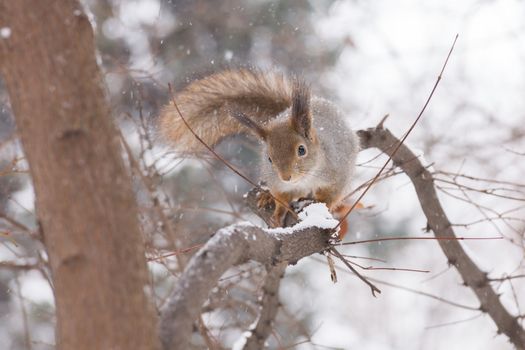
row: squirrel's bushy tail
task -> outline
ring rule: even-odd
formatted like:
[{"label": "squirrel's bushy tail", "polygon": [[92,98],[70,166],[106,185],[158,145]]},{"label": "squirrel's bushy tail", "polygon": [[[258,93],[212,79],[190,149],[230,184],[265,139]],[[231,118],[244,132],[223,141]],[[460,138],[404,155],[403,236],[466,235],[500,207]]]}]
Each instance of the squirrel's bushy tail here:
[{"label": "squirrel's bushy tail", "polygon": [[[209,146],[213,146],[224,137],[248,131],[235,118],[230,115],[233,110],[244,113],[257,122],[264,123],[286,109],[291,106],[291,83],[281,74],[273,72],[262,72],[242,69],[223,71],[193,82],[181,91],[175,95],[175,100],[182,115],[197,135],[203,139]],[[170,98],[170,102],[163,110],[160,117],[160,130],[166,140],[180,151],[192,153],[203,150],[202,146],[185,125]]]}]

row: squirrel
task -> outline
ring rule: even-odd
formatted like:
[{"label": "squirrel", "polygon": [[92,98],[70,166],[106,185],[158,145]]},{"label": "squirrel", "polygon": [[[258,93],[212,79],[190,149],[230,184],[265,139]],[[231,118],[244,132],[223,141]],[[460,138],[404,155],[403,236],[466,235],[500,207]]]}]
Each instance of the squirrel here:
[{"label": "squirrel", "polygon": [[[259,206],[264,206],[277,197],[273,217],[276,223],[281,223],[287,208],[283,204],[302,198],[310,198],[325,203],[332,212],[337,211],[343,198],[347,193],[359,147],[358,136],[345,124],[343,112],[332,102],[316,96],[312,96],[309,87],[299,79],[289,79],[280,73],[243,69],[222,71],[193,82],[175,95],[175,101],[182,115],[194,132],[211,148],[225,137],[248,132],[263,141],[263,152],[259,166],[261,178],[267,185],[271,195],[259,197]],[[170,104],[164,107],[160,115],[160,131],[166,140],[182,151],[197,152],[204,149],[199,140],[190,132],[174,106]]]}]

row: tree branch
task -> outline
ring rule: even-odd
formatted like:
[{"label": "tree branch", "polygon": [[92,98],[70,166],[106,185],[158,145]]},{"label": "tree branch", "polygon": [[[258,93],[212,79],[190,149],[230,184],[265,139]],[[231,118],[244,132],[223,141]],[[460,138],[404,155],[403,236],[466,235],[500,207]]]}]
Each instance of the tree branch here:
[{"label": "tree branch", "polygon": [[[265,229],[246,223],[240,223],[220,229],[199,251],[190,261],[179,280],[175,289],[161,314],[160,327],[160,337],[164,349],[185,349],[191,336],[193,322],[198,318],[203,304],[208,297],[210,290],[217,284],[218,280],[227,270],[233,266],[242,264],[250,260],[256,261],[274,270],[270,274],[282,275],[279,271],[289,264],[294,264],[302,258],[322,251],[329,248],[330,230],[313,227],[290,233],[281,233]],[[272,278],[266,281],[270,289],[277,290],[279,279]],[[251,191],[248,197],[249,206],[253,208],[253,201],[257,200],[256,192]],[[269,320],[272,313],[276,312],[276,308],[270,308],[263,311],[268,314],[259,318]],[[264,218],[267,209],[259,214]],[[261,336],[265,331],[260,326]],[[275,284],[272,288],[268,284]]]},{"label": "tree branch", "polygon": [[[280,303],[278,293],[280,286],[281,280],[284,275],[287,266],[286,262],[271,266],[267,266],[267,273],[264,280],[263,291],[260,300],[258,311],[258,316],[251,329],[243,335],[245,342],[243,349],[248,350],[254,349],[255,350],[264,348],[264,344],[272,330],[273,322],[277,314]],[[272,216],[275,209],[275,205],[259,209],[257,200],[262,191],[258,188],[253,188],[247,195],[246,202],[249,208],[266,222],[267,226],[273,226]],[[297,212],[314,201],[310,200],[303,200],[301,201],[292,203],[291,207]],[[285,227],[291,226],[297,222],[295,217],[287,213],[284,222]]]},{"label": "tree branch", "polygon": [[[436,192],[432,175],[422,164],[418,157],[404,144],[400,146],[396,153],[392,155],[394,145],[398,144],[399,140],[388,130],[382,128],[380,124],[378,127],[359,131],[362,149],[374,147],[391,156],[395,164],[403,170],[413,183],[422,209],[428,221],[429,226],[437,238],[446,238],[455,237],[455,233],[441,205]],[[438,242],[450,264],[456,268],[461,276],[466,286],[470,287],[480,302],[480,310],[487,313],[493,320],[498,328],[498,332],[507,335],[510,341],[519,349],[525,349],[525,332],[518,322],[517,318],[511,315],[505,308],[501,302],[498,295],[492,288],[486,273],[480,270],[465,252],[459,242],[453,239],[443,239]]]},{"label": "tree branch", "polygon": [[260,299],[259,315],[250,332],[243,349],[246,350],[254,350],[263,349],[266,340],[271,333],[274,320],[277,314],[280,303],[278,293],[281,281],[288,263],[281,263],[275,266],[269,267],[263,287],[263,293]]}]

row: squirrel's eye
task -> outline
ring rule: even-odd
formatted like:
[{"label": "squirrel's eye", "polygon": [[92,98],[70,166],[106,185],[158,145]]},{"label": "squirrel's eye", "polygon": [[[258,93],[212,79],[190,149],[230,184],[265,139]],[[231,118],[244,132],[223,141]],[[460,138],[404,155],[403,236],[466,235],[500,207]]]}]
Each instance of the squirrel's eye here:
[{"label": "squirrel's eye", "polygon": [[268,156],[268,160],[271,164],[272,163],[272,159],[269,157]]},{"label": "squirrel's eye", "polygon": [[304,156],[306,153],[306,149],[304,145],[301,145],[299,146],[297,151],[299,156]]}]

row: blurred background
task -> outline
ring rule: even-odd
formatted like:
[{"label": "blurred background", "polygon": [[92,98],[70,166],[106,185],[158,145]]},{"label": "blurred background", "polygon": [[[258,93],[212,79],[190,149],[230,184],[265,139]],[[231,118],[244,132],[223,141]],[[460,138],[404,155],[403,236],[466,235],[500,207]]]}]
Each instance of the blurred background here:
[{"label": "blurred background", "polygon": [[[255,67],[303,77],[317,94],[337,102],[347,115],[347,121],[355,130],[374,126],[388,113],[385,125],[399,138],[419,113],[434,83],[457,32],[460,36],[443,78],[421,121],[406,142],[433,172],[443,206],[459,237],[505,237],[499,240],[474,240],[461,243],[478,266],[488,273],[508,310],[523,321],[525,297],[524,273],[525,187],[525,2],[521,1],[390,1],[144,0],[85,0],[96,36],[99,60],[103,70],[115,121],[122,131],[125,158],[134,177],[151,274],[151,295],[158,308],[162,306],[194,249],[206,241],[218,228],[242,220],[260,223],[245,207],[241,198],[250,186],[211,157],[190,160],[171,151],[157,136],[155,118],[168,100],[168,82],[179,90],[190,81],[225,68]],[[364,271],[384,292],[374,299],[368,287],[341,268],[338,283],[333,285],[324,258],[311,256],[288,269],[280,291],[282,306],[268,344],[269,348],[325,349],[513,349],[505,335],[499,335],[492,319],[476,310],[478,301],[447,261],[436,241],[406,240],[351,245],[342,250],[363,266],[419,269],[429,273],[370,269]],[[0,349],[54,349],[54,303],[45,250],[38,240],[32,187],[11,114],[7,93],[0,81]],[[426,222],[409,179],[391,167],[386,179],[375,185],[363,201],[365,208],[351,214],[346,241],[385,237],[426,236]],[[263,271],[260,266],[247,264],[226,274],[205,306],[201,322],[203,338],[197,331],[192,341],[195,348],[208,348],[210,338],[217,347],[229,348],[254,319]],[[255,180],[258,143],[248,138],[239,138],[219,144],[219,151]],[[361,151],[354,188],[370,179],[386,159],[376,150]]]}]

